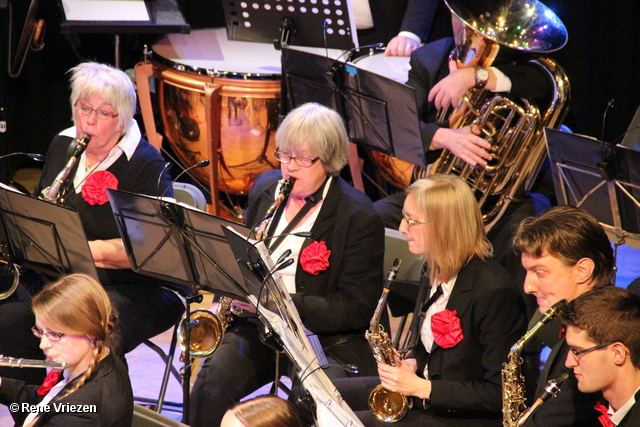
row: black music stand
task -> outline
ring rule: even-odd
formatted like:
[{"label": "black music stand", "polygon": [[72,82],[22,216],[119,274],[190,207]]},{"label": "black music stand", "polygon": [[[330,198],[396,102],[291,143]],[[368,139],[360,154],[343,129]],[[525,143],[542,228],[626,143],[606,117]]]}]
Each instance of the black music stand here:
[{"label": "black music stand", "polygon": [[283,63],[283,74],[286,83],[290,110],[307,102],[317,102],[335,110],[342,115],[346,122],[350,141],[354,143],[401,159],[426,168],[426,161],[414,88],[350,64],[318,55],[285,47],[282,51]]},{"label": "black music stand", "polygon": [[[66,12],[73,13],[81,6],[88,10],[101,12],[97,8],[105,4],[95,3],[95,7],[88,2],[81,3],[70,2],[65,6],[65,2],[59,1],[59,5],[61,20],[60,28],[62,34],[89,33],[103,33],[114,34],[114,64],[115,68],[121,68],[120,49],[120,34],[155,34],[178,33],[189,34],[190,26],[185,20],[176,0],[145,0],[145,7],[148,13],[148,19],[135,21],[129,20],[105,20],[104,13],[101,18],[88,18],[72,19]],[[127,6],[127,2],[112,2],[120,6]],[[121,15],[126,17],[126,12]]]},{"label": "black music stand", "polygon": [[[175,284],[190,292],[186,297],[186,319],[190,319],[190,304],[203,298],[196,292],[201,289],[209,290],[235,299],[244,300],[248,294],[243,282],[239,267],[222,231],[222,227],[233,226],[248,235],[249,230],[242,225],[175,203],[149,196],[109,189],[108,193],[116,222],[134,271]],[[183,379],[183,422],[189,424],[189,392],[191,372],[190,357],[185,357]],[[185,334],[185,348],[190,349],[190,332]]]},{"label": "black music stand", "polygon": [[613,146],[592,138],[550,129],[545,129],[548,153],[551,161],[555,189],[559,203],[573,205],[587,210],[599,221],[615,245],[616,251],[618,246],[626,243],[640,249],[640,152],[620,146]]},{"label": "black music stand", "polygon": [[5,230],[6,242],[0,242],[8,247],[10,256],[15,263],[54,277],[72,273],[84,273],[99,281],[96,269],[78,212],[72,209],[32,197],[3,186],[0,190],[0,217]]},{"label": "black music stand", "polygon": [[333,48],[347,50],[358,46],[357,33],[355,29],[355,20],[350,1],[339,1],[309,3],[274,0],[262,0],[259,7],[254,7],[255,3],[232,0],[224,0],[223,4],[225,16],[228,39],[242,41],[269,43],[273,43],[277,49],[290,45]]}]

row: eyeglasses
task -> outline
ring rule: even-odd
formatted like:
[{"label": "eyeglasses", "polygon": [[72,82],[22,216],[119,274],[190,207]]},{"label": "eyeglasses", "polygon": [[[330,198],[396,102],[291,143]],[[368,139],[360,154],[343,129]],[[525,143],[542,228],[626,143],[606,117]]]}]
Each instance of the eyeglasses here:
[{"label": "eyeglasses", "polygon": [[321,157],[316,157],[312,159],[304,157],[295,157],[279,151],[275,151],[275,155],[276,159],[282,163],[288,163],[293,160],[301,167],[309,167],[318,161]]},{"label": "eyeglasses", "polygon": [[588,349],[578,350],[573,349],[575,348],[570,348],[570,350],[575,357],[578,358],[578,356],[600,349],[604,348],[616,342],[608,342],[603,344],[602,344],[587,348]]},{"label": "eyeglasses", "polygon": [[46,336],[49,341],[54,342],[58,342],[66,335],[65,333],[55,332],[53,331],[49,332],[45,332],[37,327],[38,326],[35,326],[31,328],[31,329],[33,333],[36,337],[40,339],[44,336]]},{"label": "eyeglasses", "polygon": [[110,118],[114,118],[118,116],[118,113],[113,113],[106,111],[102,109],[94,109],[87,105],[82,103],[76,102],[74,105],[79,115],[85,117],[89,117],[93,111],[95,111],[99,119],[106,120]]},{"label": "eyeglasses", "polygon": [[413,219],[408,216],[404,210],[402,210],[402,216],[403,220],[407,223],[408,227],[410,227],[414,225],[419,224],[427,223],[427,221],[425,220],[419,220]]}]

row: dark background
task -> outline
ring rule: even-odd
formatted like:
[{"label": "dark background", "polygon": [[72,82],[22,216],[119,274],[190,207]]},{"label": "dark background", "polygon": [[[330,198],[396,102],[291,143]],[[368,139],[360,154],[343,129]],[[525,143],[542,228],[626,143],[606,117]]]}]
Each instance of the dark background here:
[{"label": "dark background", "polygon": [[[545,4],[555,11],[565,24],[569,34],[569,42],[563,49],[551,55],[565,68],[570,78],[572,93],[570,111],[565,124],[575,132],[603,139],[608,142],[619,142],[618,138],[627,128],[640,101],[640,2],[625,0],[544,0]],[[114,63],[113,35],[103,34],[81,34],[71,37],[60,34],[59,6],[55,1],[40,0],[37,16],[46,20],[45,47],[39,52],[29,51],[22,74],[17,78],[10,78],[7,72],[7,54],[9,27],[9,10],[0,7],[0,102],[7,124],[7,132],[0,135],[0,142],[5,145],[4,152],[23,151],[45,153],[51,139],[57,132],[71,125],[67,70],[84,60]],[[178,2],[186,19],[193,29],[225,25],[221,0],[183,0]],[[142,59],[143,44],[152,44],[159,36],[123,35],[121,40],[122,68],[130,68]],[[10,0],[14,5],[13,32],[21,28],[20,9],[26,14],[27,0]],[[3,182],[18,168],[29,162],[18,157],[10,157],[5,162],[6,175],[0,178]],[[607,114],[606,124],[603,130],[603,114],[610,99],[616,100]],[[439,36],[438,28],[446,33],[446,24],[441,24],[432,34],[432,38]],[[440,13],[441,22],[448,22],[448,14],[445,10]]]}]

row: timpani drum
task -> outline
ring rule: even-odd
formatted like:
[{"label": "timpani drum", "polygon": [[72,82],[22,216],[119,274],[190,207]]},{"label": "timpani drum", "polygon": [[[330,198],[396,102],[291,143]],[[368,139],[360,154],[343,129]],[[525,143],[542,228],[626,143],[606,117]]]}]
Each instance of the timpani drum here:
[{"label": "timpani drum", "polygon": [[279,167],[275,157],[275,135],[280,108],[280,53],[272,45],[228,40],[225,28],[195,30],[188,34],[170,34],[152,46],[152,62],[157,80],[158,103],[166,138],[183,165],[188,167],[206,159],[217,159],[217,177],[211,176],[210,168],[193,169],[199,180],[210,185],[213,194],[215,189],[211,181],[215,181],[219,191],[240,195],[247,194],[257,176],[264,171]]},{"label": "timpani drum", "polygon": [[[357,58],[354,62],[357,67],[383,76],[404,84],[408,81],[408,73],[410,69],[410,57],[398,57],[384,56],[384,53],[378,53],[371,55]],[[394,187],[398,189],[405,189],[410,183],[415,165],[406,161],[372,150],[367,150],[370,157],[381,176]]]}]

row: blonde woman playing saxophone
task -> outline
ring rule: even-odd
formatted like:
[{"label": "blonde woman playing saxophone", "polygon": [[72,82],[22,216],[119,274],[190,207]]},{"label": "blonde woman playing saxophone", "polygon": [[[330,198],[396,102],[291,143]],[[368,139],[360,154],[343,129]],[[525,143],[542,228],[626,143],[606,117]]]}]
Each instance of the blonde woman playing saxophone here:
[{"label": "blonde woman playing saxophone", "polygon": [[506,361],[511,345],[523,335],[527,327],[524,303],[510,275],[491,257],[492,249],[486,238],[478,206],[468,185],[457,176],[439,175],[417,181],[408,188],[400,231],[407,237],[409,249],[414,254],[422,255],[429,270],[423,281],[411,328],[413,338],[407,357],[397,367],[378,363],[379,378],[333,380],[342,396],[366,426],[385,425],[366,409],[370,388],[380,383],[388,390],[404,394],[413,400],[413,406],[397,425],[502,426],[501,364]]}]

